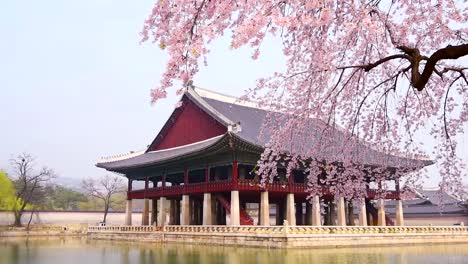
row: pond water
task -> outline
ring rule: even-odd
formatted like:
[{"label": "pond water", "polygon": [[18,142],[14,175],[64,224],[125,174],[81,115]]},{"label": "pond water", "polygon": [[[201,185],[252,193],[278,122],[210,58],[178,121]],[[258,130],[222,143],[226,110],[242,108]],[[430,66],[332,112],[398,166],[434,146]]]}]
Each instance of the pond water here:
[{"label": "pond water", "polygon": [[468,263],[468,244],[425,245],[421,246],[353,248],[327,249],[301,249],[287,250],[252,248],[209,246],[169,244],[120,242],[115,242],[99,240],[77,239],[66,238],[66,239],[55,238],[41,239],[33,238],[31,239],[0,239],[0,264],[52,264],[56,263],[65,264],[128,264],[165,263],[185,263],[190,264],[205,263],[209,264],[260,263],[278,264],[289,263],[303,264],[310,263],[331,264],[335,263],[344,264],[369,264],[374,263],[397,264],[425,264],[438,263],[463,264]]}]

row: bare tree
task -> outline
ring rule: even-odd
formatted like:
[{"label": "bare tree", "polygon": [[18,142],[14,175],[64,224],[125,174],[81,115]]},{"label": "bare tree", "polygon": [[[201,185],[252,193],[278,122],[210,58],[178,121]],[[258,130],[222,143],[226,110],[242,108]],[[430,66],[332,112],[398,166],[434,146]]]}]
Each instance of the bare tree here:
[{"label": "bare tree", "polygon": [[112,196],[123,191],[123,182],[121,178],[114,176],[107,175],[98,179],[90,178],[84,179],[82,182],[82,186],[89,195],[98,199],[102,200],[104,203],[104,212],[103,223],[105,223],[107,217],[108,211],[112,204],[113,203]]},{"label": "bare tree", "polygon": [[54,171],[46,167],[42,167],[38,172],[35,168],[35,158],[31,155],[27,153],[23,153],[12,159],[10,161],[12,168],[12,174],[16,191],[16,197],[18,201],[13,208],[14,218],[14,226],[21,226],[21,218],[27,205],[33,206],[33,208],[37,207],[44,199],[45,194],[44,189],[45,185],[53,178],[55,177]]}]

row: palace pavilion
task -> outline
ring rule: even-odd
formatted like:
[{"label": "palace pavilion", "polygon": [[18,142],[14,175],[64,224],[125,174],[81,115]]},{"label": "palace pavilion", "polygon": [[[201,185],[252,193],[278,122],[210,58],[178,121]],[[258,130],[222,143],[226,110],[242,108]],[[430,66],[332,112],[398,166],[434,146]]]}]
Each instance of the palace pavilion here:
[{"label": "palace pavilion", "polygon": [[[143,199],[142,225],[262,225],[262,226],[287,224],[292,225],[354,225],[353,202],[328,195],[314,197],[308,200],[307,177],[303,170],[294,171],[292,177],[277,177],[271,183],[261,186],[255,172],[255,167],[263,151],[268,139],[259,137],[261,126],[269,111],[251,102],[240,101],[233,97],[194,87],[187,87],[180,102],[158,134],[145,151],[137,152],[101,159],[96,166],[125,176],[128,180],[126,215],[126,225],[132,225],[132,200]],[[395,218],[391,219],[386,215],[383,199],[376,199],[376,190],[369,188],[365,203],[359,203],[358,224],[363,225],[403,225],[403,207],[400,199],[399,180],[392,177],[396,190],[387,192],[385,199],[395,200]],[[413,171],[433,163],[425,159],[410,159],[382,153],[367,147],[372,155],[366,155],[356,160],[360,165],[379,166],[383,156],[386,161],[385,165],[388,170],[406,163]],[[285,168],[278,167],[278,176],[285,176]],[[144,188],[135,188],[135,181],[144,182]]]}]

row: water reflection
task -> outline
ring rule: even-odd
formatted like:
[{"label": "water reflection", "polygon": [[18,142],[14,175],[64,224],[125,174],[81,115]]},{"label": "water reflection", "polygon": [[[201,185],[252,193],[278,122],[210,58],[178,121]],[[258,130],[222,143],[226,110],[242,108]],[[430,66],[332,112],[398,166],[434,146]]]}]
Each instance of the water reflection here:
[{"label": "water reflection", "polygon": [[310,249],[276,250],[257,248],[249,248],[191,245],[147,243],[140,243],[79,239],[60,239],[56,238],[42,239],[6,239],[0,240],[0,264],[49,264],[58,263],[81,264],[106,263],[139,264],[159,263],[180,264],[235,264],[239,263],[246,264],[254,263],[259,264],[266,263],[270,264],[297,263],[302,264],[309,263],[332,264],[369,264],[373,263],[392,264],[402,264],[451,263],[455,264],[468,263],[468,245],[459,244],[392,247],[349,248],[345,249]]}]

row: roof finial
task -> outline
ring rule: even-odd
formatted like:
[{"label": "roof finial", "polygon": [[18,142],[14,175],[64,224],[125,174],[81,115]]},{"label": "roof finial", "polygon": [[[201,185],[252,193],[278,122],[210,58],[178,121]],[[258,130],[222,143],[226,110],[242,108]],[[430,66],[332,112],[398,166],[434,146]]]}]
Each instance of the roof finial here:
[{"label": "roof finial", "polygon": [[193,84],[193,80],[189,80],[187,83],[186,87],[187,91],[188,89],[192,89],[192,91],[195,87]]}]

